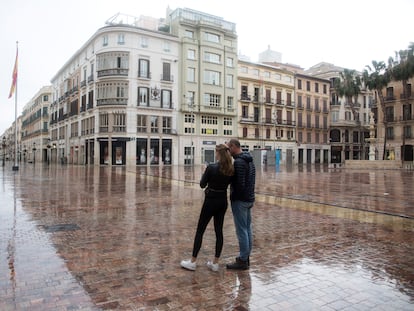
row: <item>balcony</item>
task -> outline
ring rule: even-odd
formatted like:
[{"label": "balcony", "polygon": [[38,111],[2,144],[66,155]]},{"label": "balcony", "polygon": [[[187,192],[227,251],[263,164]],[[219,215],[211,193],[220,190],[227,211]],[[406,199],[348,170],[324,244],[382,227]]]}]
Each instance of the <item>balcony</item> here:
[{"label": "balcony", "polygon": [[240,99],[240,101],[249,101],[249,102],[251,101],[251,97],[249,95],[241,94]]},{"label": "balcony", "polygon": [[106,99],[98,99],[97,102],[97,106],[113,106],[111,105],[118,106],[126,106],[128,102],[128,99],[126,98],[108,98]]},{"label": "balcony", "polygon": [[128,69],[118,68],[113,68],[115,69],[111,69],[99,70],[97,73],[98,78],[110,76],[128,76]]},{"label": "balcony", "polygon": [[164,82],[174,82],[174,78],[173,75],[161,75],[160,80]]}]

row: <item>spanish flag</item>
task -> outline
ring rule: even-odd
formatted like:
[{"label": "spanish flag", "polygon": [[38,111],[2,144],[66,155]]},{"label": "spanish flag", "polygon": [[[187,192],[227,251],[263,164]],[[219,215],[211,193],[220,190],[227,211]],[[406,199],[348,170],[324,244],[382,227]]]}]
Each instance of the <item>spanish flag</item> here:
[{"label": "spanish flag", "polygon": [[13,95],[15,91],[17,83],[18,71],[18,48],[16,51],[16,56],[15,63],[12,76],[12,84],[10,90],[8,99],[9,97],[10,99]]}]

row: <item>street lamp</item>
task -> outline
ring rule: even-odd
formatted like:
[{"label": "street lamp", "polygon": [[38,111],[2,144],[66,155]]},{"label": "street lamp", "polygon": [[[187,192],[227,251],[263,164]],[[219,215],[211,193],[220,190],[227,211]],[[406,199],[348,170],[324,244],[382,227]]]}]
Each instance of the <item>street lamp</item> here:
[{"label": "street lamp", "polygon": [[49,138],[48,137],[47,152],[47,162],[48,166],[50,163],[50,159],[49,157],[51,145],[50,143],[51,139]]},{"label": "street lamp", "polygon": [[2,166],[5,166],[5,152],[6,142],[6,138],[7,137],[3,136],[2,144],[3,152],[3,159]]},{"label": "street lamp", "polygon": [[26,162],[26,158],[27,152],[26,145],[24,145],[23,148],[23,161]]},{"label": "street lamp", "polygon": [[33,150],[32,148],[33,152],[33,162],[35,165],[35,160],[36,148],[36,144],[37,143],[33,142]]}]

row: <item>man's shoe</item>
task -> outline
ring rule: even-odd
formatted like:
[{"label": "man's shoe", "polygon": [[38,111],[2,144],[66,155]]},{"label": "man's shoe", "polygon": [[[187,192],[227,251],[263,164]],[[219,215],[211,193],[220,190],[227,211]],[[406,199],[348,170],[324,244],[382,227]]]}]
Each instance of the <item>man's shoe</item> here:
[{"label": "man's shoe", "polygon": [[227,269],[240,270],[245,270],[249,269],[248,262],[246,261],[241,260],[239,257],[237,257],[235,262],[231,264],[228,264],[226,265]]},{"label": "man's shoe", "polygon": [[[247,264],[250,268],[250,261],[248,256],[247,260]],[[236,262],[239,258],[240,260],[240,257],[236,257]]]},{"label": "man's shoe", "polygon": [[212,261],[208,261],[207,263],[207,267],[211,270],[215,272],[217,272],[219,269],[219,265],[218,263],[214,264]]},{"label": "man's shoe", "polygon": [[189,260],[182,260],[180,264],[181,266],[182,267],[188,270],[195,271],[196,269],[196,264],[195,262],[191,262],[190,258]]}]

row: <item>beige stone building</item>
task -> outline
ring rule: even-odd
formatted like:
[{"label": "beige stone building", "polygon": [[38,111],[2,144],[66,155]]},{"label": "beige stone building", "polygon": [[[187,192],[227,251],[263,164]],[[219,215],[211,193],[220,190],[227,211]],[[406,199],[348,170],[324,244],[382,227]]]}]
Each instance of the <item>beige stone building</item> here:
[{"label": "beige stone building", "polygon": [[178,164],[198,164],[215,161],[215,146],[237,136],[237,103],[236,99],[237,81],[237,42],[236,25],[219,17],[186,8],[169,12],[167,20],[171,33],[180,39],[180,53],[178,61],[179,67],[179,91],[177,111],[177,123],[178,145],[180,157]]},{"label": "beige stone building", "polygon": [[[273,159],[277,158],[280,164],[290,164],[296,162],[295,154],[297,154],[296,135],[296,113],[294,72],[289,70],[274,66],[246,61],[239,59],[238,64],[238,114],[239,118],[238,131],[238,136],[244,150],[264,150],[273,151],[274,156],[265,160],[273,163]],[[273,154],[269,151],[268,155]]]},{"label": "beige stone building", "polygon": [[52,90],[51,86],[44,86],[38,91],[28,103],[24,106],[21,117],[21,136],[19,144],[20,160],[24,162],[34,163],[39,162],[48,162],[50,159],[50,148],[51,148],[49,132],[49,110],[52,99]]},{"label": "beige stone building", "polygon": [[296,83],[295,87],[296,95],[296,130],[298,154],[298,164],[311,163],[329,163],[331,158],[330,152],[329,135],[329,117],[330,107],[329,103],[330,93],[330,81],[328,80],[311,76],[304,74],[298,73],[295,75]]},{"label": "beige stone building", "polygon": [[376,135],[376,147],[377,159],[383,159],[384,141],[384,137],[386,137],[385,156],[385,160],[395,160],[413,162],[414,156],[414,137],[413,133],[414,129],[414,95],[412,91],[412,87],[414,80],[413,78],[408,81],[408,87],[407,94],[404,95],[402,81],[391,81],[383,92],[385,103],[385,116],[387,123],[386,129],[384,126],[382,109],[377,103],[374,107],[377,128]]}]

